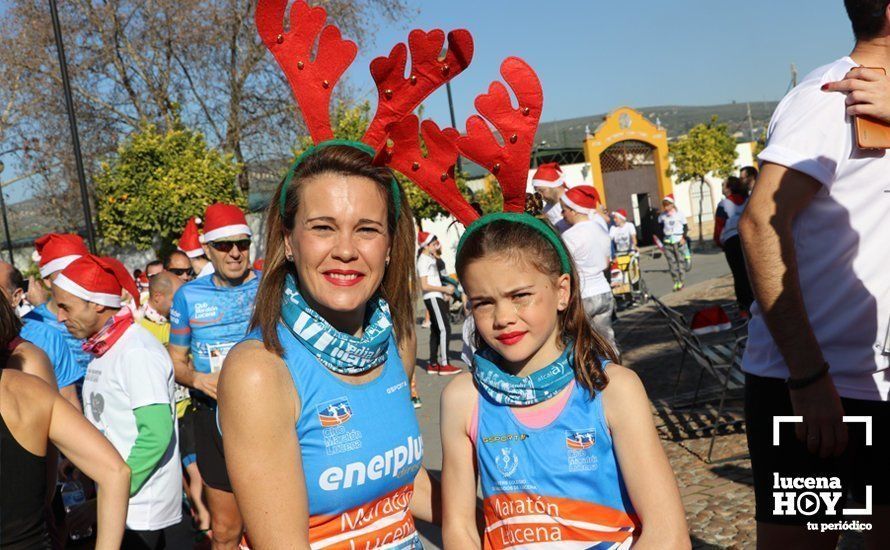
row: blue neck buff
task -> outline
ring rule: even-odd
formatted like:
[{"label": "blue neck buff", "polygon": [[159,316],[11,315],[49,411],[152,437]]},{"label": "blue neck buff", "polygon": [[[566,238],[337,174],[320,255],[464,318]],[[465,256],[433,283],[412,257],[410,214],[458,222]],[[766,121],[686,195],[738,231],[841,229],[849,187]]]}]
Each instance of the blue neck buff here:
[{"label": "blue neck buff", "polygon": [[308,305],[300,293],[294,275],[288,274],[285,283],[285,289],[281,312],[282,320],[289,330],[303,345],[311,353],[326,367],[336,373],[347,375],[361,374],[383,364],[387,359],[387,351],[392,331],[392,322],[388,304],[382,298],[376,297],[371,299],[368,304],[363,333],[360,339],[338,331]]},{"label": "blue neck buff", "polygon": [[572,345],[567,345],[561,355],[552,363],[527,377],[518,377],[505,372],[497,365],[504,360],[489,347],[474,354],[474,379],[479,389],[494,401],[500,404],[512,406],[526,406],[542,402],[554,396],[567,386],[574,378]]}]

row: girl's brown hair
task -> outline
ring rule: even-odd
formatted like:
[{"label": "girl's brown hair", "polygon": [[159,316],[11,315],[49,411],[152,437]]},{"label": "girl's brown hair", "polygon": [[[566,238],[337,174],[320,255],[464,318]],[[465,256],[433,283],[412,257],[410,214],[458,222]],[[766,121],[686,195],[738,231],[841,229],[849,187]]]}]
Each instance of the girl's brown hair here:
[{"label": "girl's brown hair", "polygon": [[390,263],[386,268],[379,292],[390,306],[395,331],[399,344],[412,333],[415,289],[414,246],[412,214],[404,192],[399,188],[400,210],[396,218],[392,186],[393,174],[388,168],[373,165],[371,156],[361,150],[345,145],[332,145],[307,156],[296,169],[286,192],[285,211],[281,213],[278,198],[285,180],[279,185],[267,210],[266,252],[263,274],[256,297],[256,303],[249,329],[260,328],[265,348],[280,356],[284,353],[276,331],[281,313],[281,304],[287,273],[297,277],[296,267],[285,256],[284,238],[293,231],[301,196],[301,184],[308,179],[323,174],[337,174],[362,177],[375,181],[386,198],[388,232],[391,240]]},{"label": "girl's brown hair", "polygon": [[[467,238],[459,252],[456,261],[456,270],[459,278],[463,277],[469,264],[483,257],[501,255],[517,262],[528,262],[542,273],[551,277],[555,282],[563,273],[559,256],[548,240],[536,230],[520,223],[498,220],[481,227]],[[563,336],[561,343],[566,339],[574,342],[574,368],[576,379],[590,391],[592,397],[607,386],[608,379],[599,361],[604,358],[617,363],[617,354],[608,341],[594,330],[585,313],[580,293],[580,283],[577,270],[572,262],[570,277],[571,281],[570,297],[567,308],[558,314],[558,329]],[[485,345],[477,330],[476,337],[477,348]]]}]

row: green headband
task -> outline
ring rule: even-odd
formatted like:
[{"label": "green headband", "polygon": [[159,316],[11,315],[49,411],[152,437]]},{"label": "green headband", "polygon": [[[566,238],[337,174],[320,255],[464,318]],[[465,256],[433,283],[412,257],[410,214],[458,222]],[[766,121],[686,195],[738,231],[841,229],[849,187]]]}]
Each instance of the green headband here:
[{"label": "green headband", "polygon": [[541,220],[529,214],[508,212],[501,212],[488,214],[474,221],[466,230],[460,238],[457,249],[458,256],[468,237],[485,226],[497,221],[503,221],[522,224],[533,229],[543,236],[555,249],[559,257],[563,275],[571,272],[571,263],[565,246],[553,228]]},{"label": "green headband", "polygon": [[[281,187],[279,198],[279,215],[284,219],[286,207],[286,194],[296,170],[306,158],[315,153],[328,147],[335,146],[346,146],[354,148],[366,153],[373,159],[376,154],[376,150],[367,144],[357,141],[337,139],[331,139],[312,146],[305,150],[295,161],[290,168]],[[398,220],[401,208],[401,193],[397,182],[394,177],[390,182],[394,206],[395,219]]]}]

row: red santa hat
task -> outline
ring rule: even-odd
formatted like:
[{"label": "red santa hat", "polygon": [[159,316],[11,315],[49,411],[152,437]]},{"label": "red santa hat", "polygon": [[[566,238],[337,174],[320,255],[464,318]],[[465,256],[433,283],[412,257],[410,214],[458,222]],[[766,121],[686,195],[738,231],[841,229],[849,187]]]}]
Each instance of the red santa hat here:
[{"label": "red santa hat", "polygon": [[692,332],[697,335],[701,335],[731,329],[731,323],[727,314],[721,306],[712,306],[707,308],[700,310],[694,314],[691,323]]},{"label": "red santa hat", "polygon": [[54,282],[54,285],[84,300],[112,308],[120,308],[122,304],[121,294],[124,289],[131,295],[138,308],[140,301],[140,294],[134,280],[123,264],[114,258],[106,257],[100,257],[87,254],[76,260],[62,270]]},{"label": "red santa hat", "polygon": [[184,253],[190,258],[196,258],[205,254],[201,245],[199,226],[203,221],[199,218],[194,216],[189,219],[177,244],[177,248]]},{"label": "red santa hat", "polygon": [[564,205],[573,210],[591,217],[595,213],[600,201],[599,195],[595,187],[588,185],[582,185],[570,189],[565,192],[561,198]]},{"label": "red santa hat", "polygon": [[90,253],[80,235],[50,233],[40,237],[34,242],[35,250],[33,257],[34,261],[38,262],[40,275],[45,278],[63,269],[82,256]]},{"label": "red santa hat", "polygon": [[434,240],[436,239],[436,236],[428,232],[420,231],[417,238],[418,246],[422,248],[430,244]]},{"label": "red santa hat", "polygon": [[558,163],[553,162],[540,165],[533,176],[532,183],[535,187],[553,188],[567,184]]},{"label": "red santa hat", "polygon": [[667,202],[673,204],[675,204],[675,199],[673,194],[667,194],[662,200],[662,202]]},{"label": "red santa hat", "polygon": [[626,221],[627,219],[627,211],[624,209],[619,209],[612,213],[621,219]]},{"label": "red santa hat", "polygon": [[215,203],[207,207],[204,218],[203,234],[201,236],[201,242],[206,243],[242,234],[251,236],[252,232],[247,223],[246,217],[241,209],[235,205],[219,203]]}]

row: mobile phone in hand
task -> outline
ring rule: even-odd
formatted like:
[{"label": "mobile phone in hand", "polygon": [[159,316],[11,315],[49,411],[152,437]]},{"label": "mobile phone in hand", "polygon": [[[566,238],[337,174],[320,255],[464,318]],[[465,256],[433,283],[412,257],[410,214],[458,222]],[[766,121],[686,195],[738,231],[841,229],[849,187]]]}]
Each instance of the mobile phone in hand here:
[{"label": "mobile phone in hand", "polygon": [[[853,121],[857,146],[862,149],[890,149],[890,124],[878,120],[867,116],[857,115]],[[881,67],[864,67],[872,70],[879,71],[886,76],[886,70]]]}]

